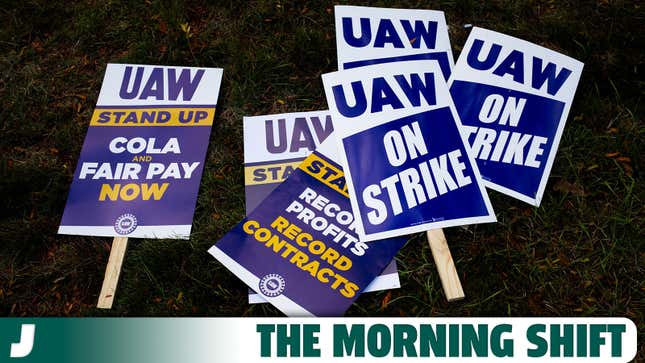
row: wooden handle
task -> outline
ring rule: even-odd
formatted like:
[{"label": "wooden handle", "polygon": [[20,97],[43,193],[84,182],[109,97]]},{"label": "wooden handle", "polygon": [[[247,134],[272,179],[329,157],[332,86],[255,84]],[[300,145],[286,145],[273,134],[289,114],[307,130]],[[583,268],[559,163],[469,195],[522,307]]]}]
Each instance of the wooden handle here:
[{"label": "wooden handle", "polygon": [[97,308],[106,309],[111,309],[113,304],[114,297],[116,290],[128,241],[128,237],[114,237],[108,262],[106,268],[102,287],[97,304]]},{"label": "wooden handle", "polygon": [[465,296],[448,246],[447,241],[442,229],[436,229],[427,231],[427,237],[439,275],[445,295],[449,302],[463,299]]}]

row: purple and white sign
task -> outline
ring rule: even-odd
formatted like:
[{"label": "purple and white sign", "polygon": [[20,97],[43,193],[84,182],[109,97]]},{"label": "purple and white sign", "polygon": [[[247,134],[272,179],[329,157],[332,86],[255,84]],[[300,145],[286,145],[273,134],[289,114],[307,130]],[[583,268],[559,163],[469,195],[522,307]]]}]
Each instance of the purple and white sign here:
[{"label": "purple and white sign", "polygon": [[333,123],[328,110],[253,116],[244,116],[243,122],[246,213],[249,213],[297,168],[299,164],[333,133]]},{"label": "purple and white sign", "polygon": [[463,125],[462,131],[468,140],[486,186],[536,206],[540,204],[583,67],[581,62],[535,44],[493,31],[474,27],[459,58],[449,82],[450,91]]},{"label": "purple and white sign", "polygon": [[108,64],[100,93],[81,152],[58,233],[100,236],[121,236],[147,238],[189,238],[192,220],[211,128],[215,112],[223,69],[121,64]]},{"label": "purple and white sign", "polygon": [[[243,120],[246,209],[247,215],[295,170],[304,159],[309,155],[325,140],[333,134],[333,125],[330,112],[326,110],[255,116],[245,116]],[[378,291],[388,289],[400,288],[400,282],[396,262],[392,260],[390,264],[365,288],[364,292]],[[249,295],[249,303],[261,303],[266,302],[261,295],[250,290]]]},{"label": "purple and white sign", "polygon": [[208,250],[213,256],[267,301],[289,316],[340,316],[348,309],[358,296],[390,263],[397,252],[406,242],[405,238],[388,239],[367,244],[358,240],[357,224],[349,203],[343,170],[337,162],[335,140],[328,138],[311,154],[245,218]]}]

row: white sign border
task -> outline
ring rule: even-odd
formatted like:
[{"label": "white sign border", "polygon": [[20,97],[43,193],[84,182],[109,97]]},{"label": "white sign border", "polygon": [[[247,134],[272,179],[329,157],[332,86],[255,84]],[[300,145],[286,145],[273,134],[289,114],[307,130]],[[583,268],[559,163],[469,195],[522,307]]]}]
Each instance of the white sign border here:
[{"label": "white sign border", "polygon": [[[468,224],[475,224],[493,222],[497,221],[491,202],[483,184],[483,180],[466,139],[461,131],[463,127],[451,97],[448,96],[445,101],[447,105],[413,108],[411,112],[408,107],[403,113],[388,117],[388,121],[375,121],[367,128],[349,130],[335,126],[338,150],[342,165],[347,166],[348,162],[343,145],[343,139],[357,133],[386,123],[400,118],[448,106],[454,119],[468,159],[471,164],[476,183],[484,200],[488,214],[484,216],[472,217],[425,223],[412,226],[394,229],[382,232],[367,234],[364,229],[362,218],[358,204],[358,200],[354,197],[355,189],[349,168],[344,168],[345,178],[350,196],[350,200],[357,224],[357,230],[360,241],[368,242],[441,228],[451,227]],[[341,77],[341,73],[351,74],[364,73],[382,76],[388,73],[385,69],[398,72],[402,69],[408,70],[415,67],[419,69],[429,70],[440,77],[435,77],[435,85],[438,102],[441,94],[449,94],[448,88],[445,82],[438,64],[433,60],[415,60],[372,65],[347,70],[328,73],[322,75],[324,84],[328,78]],[[336,114],[334,96],[326,86],[325,91],[329,106],[330,111],[334,120],[343,121]],[[347,135],[341,135],[342,129]]]},{"label": "white sign border", "polygon": [[[575,59],[536,44],[498,32],[478,27],[473,27],[448,81],[449,90],[455,80],[477,83],[510,89],[556,100],[565,104],[553,140],[540,181],[537,192],[534,196],[524,194],[498,184],[490,180],[483,180],[486,187],[515,198],[534,206],[538,208],[541,203],[564,129],[584,65],[583,63]],[[521,47],[524,52],[527,48],[533,52],[541,51],[548,57],[554,58],[572,68],[572,76],[568,81],[574,88],[569,87],[569,97],[562,97],[558,98],[526,87],[511,87],[513,84],[499,84],[478,76],[477,72],[469,79],[460,76],[461,72],[471,71],[471,67],[464,66],[465,62],[464,57],[467,57],[467,52],[472,46],[474,39],[478,37],[490,40],[501,40],[503,47],[516,49]],[[466,144],[470,149],[470,143]]]}]

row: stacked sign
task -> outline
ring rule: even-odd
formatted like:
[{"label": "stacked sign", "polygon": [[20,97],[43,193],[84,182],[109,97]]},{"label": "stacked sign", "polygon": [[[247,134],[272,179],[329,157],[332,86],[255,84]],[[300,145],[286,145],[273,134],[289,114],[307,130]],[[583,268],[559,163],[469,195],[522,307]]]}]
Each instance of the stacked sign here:
[{"label": "stacked sign", "polygon": [[[436,228],[496,221],[484,184],[538,206],[582,69],[582,64],[570,58],[514,38],[475,27],[454,69],[446,23],[442,12],[338,6],[335,13],[339,71],[322,76],[334,133],[319,113],[286,115],[245,119],[247,217],[208,251],[264,298],[287,314],[324,316],[342,314],[372,279],[379,274],[406,240],[400,236]],[[287,121],[293,117],[299,118],[308,131]],[[316,146],[316,150],[296,166]],[[289,173],[288,179],[273,189]]]},{"label": "stacked sign", "polygon": [[311,111],[298,113],[268,115],[262,116],[244,117],[243,121],[246,209],[247,215],[281,183],[290,175],[293,170],[333,132],[333,125],[329,111]]},{"label": "stacked sign", "polygon": [[[243,118],[246,209],[247,215],[297,168],[299,164],[325,140],[333,131],[332,119],[328,111],[312,111],[308,112],[291,113],[248,117]],[[365,288],[364,292],[376,291],[401,287],[397,270],[396,262],[392,260],[390,264]],[[261,295],[249,290],[249,303],[255,303],[266,302]]]},{"label": "stacked sign", "polygon": [[222,76],[222,69],[118,64],[108,64],[97,104],[83,146],[59,230],[60,234],[74,234],[100,236],[120,236],[150,238],[189,238],[193,215]]},{"label": "stacked sign", "polygon": [[[356,7],[352,6],[335,6],[337,55],[339,69],[347,69],[369,64],[379,64],[424,59],[436,61],[441,69],[443,77],[447,80],[454,65],[444,13],[440,11]],[[463,299],[465,295],[445,237],[442,229],[427,231],[427,238],[446,297],[450,301]],[[359,30],[360,37],[356,37],[356,29]]]},{"label": "stacked sign", "polygon": [[[356,215],[360,240],[368,241],[451,226],[495,221],[495,217],[476,166],[460,134],[458,117],[439,67],[435,61],[423,60],[375,65],[323,75],[325,90],[336,125],[337,138],[342,164],[348,166],[345,170],[352,208]],[[382,160],[376,164],[372,160]],[[355,100],[351,106],[349,100]]]},{"label": "stacked sign", "polygon": [[335,316],[343,314],[358,296],[390,262],[396,253],[405,244],[406,238],[391,239],[370,244],[358,240],[357,225],[350,207],[343,170],[338,163],[335,147],[335,140],[328,138],[293,171],[290,176],[237,225],[209,250],[211,254],[252,288],[261,293],[263,298],[290,316]]},{"label": "stacked sign", "polygon": [[[247,216],[208,251],[253,289],[288,315],[340,316],[363,291],[400,287],[393,257],[406,241],[403,235],[443,227],[496,221],[484,185],[534,205],[539,206],[583,67],[581,62],[534,44],[485,29],[474,28],[454,69],[446,22],[441,11],[390,9],[336,6],[336,29],[339,72],[322,75],[329,111],[249,117],[244,119]],[[222,76],[222,69],[109,64],[75,173],[59,232],[65,234],[158,238],[188,238]]]}]

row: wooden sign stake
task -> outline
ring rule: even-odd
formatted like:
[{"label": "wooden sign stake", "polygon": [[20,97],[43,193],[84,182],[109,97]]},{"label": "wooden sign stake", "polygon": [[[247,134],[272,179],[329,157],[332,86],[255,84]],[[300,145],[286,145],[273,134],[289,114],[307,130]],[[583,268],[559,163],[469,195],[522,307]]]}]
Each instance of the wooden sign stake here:
[{"label": "wooden sign stake", "polygon": [[427,235],[428,240],[444,292],[448,301],[450,302],[460,300],[465,297],[456,268],[449,249],[446,238],[442,229],[428,230]]},{"label": "wooden sign stake", "polygon": [[114,237],[108,262],[106,268],[102,287],[97,304],[97,308],[106,309],[111,309],[113,304],[114,297],[116,290],[128,241],[128,237]]}]

